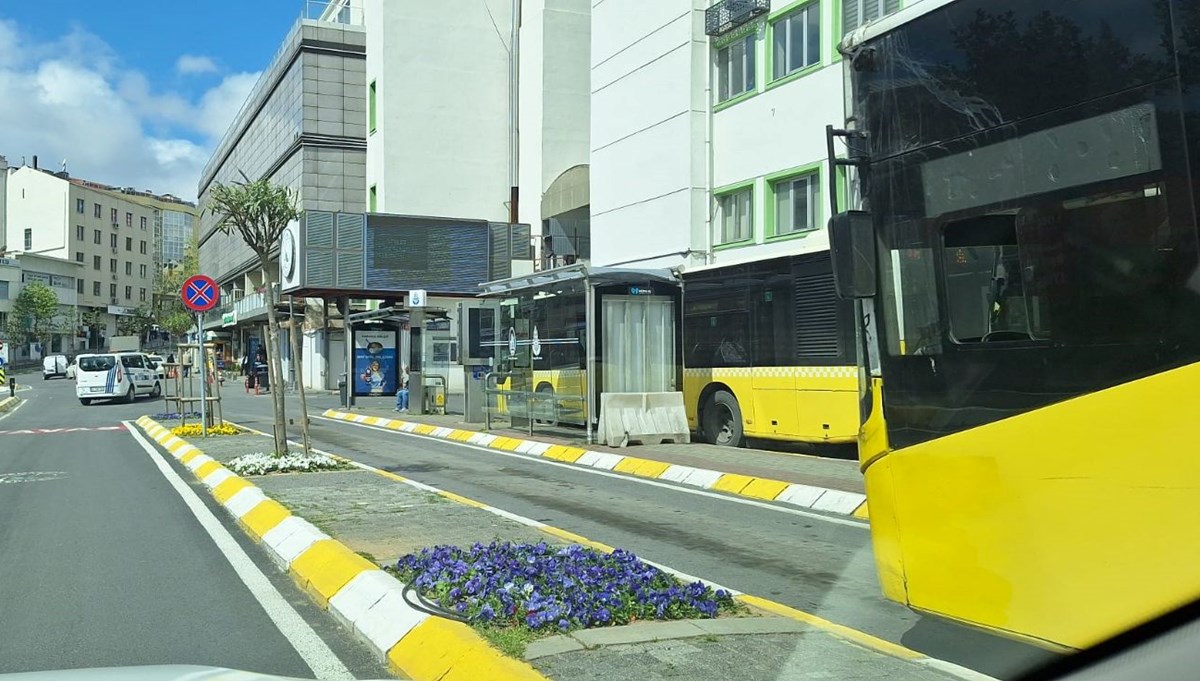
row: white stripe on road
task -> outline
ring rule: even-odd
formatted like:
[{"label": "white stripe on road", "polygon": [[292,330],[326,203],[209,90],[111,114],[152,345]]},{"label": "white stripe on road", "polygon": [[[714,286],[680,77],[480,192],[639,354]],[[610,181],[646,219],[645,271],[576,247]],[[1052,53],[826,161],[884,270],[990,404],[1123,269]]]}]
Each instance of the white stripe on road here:
[{"label": "white stripe on road", "polygon": [[318,679],[354,679],[353,675],[327,645],[277,590],[262,571],[258,568],[230,533],[192,489],[130,422],[126,420],[125,426],[155,464],[226,558],[240,579],[261,606],[280,632],[294,648]]}]

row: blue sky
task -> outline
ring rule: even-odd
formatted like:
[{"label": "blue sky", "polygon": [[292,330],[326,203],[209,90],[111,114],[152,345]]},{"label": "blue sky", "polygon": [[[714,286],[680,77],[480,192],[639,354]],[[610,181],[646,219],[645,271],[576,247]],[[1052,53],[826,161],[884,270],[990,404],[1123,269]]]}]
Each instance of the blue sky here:
[{"label": "blue sky", "polygon": [[56,167],[66,158],[70,174],[120,186],[126,185],[194,198],[200,170],[251,87],[307,4],[305,0],[255,0],[216,2],[208,0],[123,0],[114,3],[83,0],[3,0],[0,4],[0,152],[13,166],[37,153],[42,167]]}]

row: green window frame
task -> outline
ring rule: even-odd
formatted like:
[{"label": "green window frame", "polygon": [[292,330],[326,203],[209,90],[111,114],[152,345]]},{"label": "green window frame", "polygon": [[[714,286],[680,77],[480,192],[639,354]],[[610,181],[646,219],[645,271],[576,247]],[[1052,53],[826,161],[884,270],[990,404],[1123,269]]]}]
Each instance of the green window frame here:
[{"label": "green window frame", "polygon": [[726,246],[751,242],[754,238],[754,182],[750,181],[713,192],[716,203],[716,218],[713,225],[714,229],[713,240],[715,246]]},{"label": "green window frame", "polygon": [[717,104],[757,91],[757,31],[716,50]]},{"label": "green window frame", "polygon": [[369,85],[368,108],[369,132],[375,133],[377,125],[376,111],[377,101],[377,88],[376,81],[372,80]]},{"label": "green window frame", "polygon": [[778,17],[771,20],[771,38],[769,48],[771,52],[771,72],[768,74],[772,82],[821,65],[822,22],[821,17],[822,6],[820,0],[814,0],[784,9]]},{"label": "green window frame", "polygon": [[[770,174],[765,177],[766,193],[765,211],[766,239],[770,240],[802,237],[820,229],[825,216],[827,197],[824,189],[826,180],[823,161],[809,164]],[[803,217],[799,221],[796,217],[798,213]]]}]

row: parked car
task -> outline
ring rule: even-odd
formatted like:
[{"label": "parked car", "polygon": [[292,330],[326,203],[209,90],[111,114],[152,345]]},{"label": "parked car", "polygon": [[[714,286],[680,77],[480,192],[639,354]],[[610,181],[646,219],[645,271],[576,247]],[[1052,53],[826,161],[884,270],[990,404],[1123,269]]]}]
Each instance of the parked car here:
[{"label": "parked car", "polygon": [[162,381],[158,377],[155,369],[149,367],[144,354],[131,352],[85,354],[78,357],[76,394],[82,404],[86,406],[98,399],[121,399],[132,403],[139,395],[160,396],[162,391]]},{"label": "parked car", "polygon": [[67,377],[67,370],[69,363],[67,356],[60,354],[50,355],[43,358],[43,379],[47,380],[52,377]]}]

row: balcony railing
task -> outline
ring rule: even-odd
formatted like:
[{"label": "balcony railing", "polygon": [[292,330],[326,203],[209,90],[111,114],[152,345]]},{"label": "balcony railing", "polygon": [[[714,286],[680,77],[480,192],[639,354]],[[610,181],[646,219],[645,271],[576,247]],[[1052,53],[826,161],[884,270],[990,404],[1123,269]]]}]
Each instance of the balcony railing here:
[{"label": "balcony railing", "polygon": [[705,19],[705,31],[708,36],[715,37],[720,36],[741,26],[760,16],[770,13],[770,0],[721,0],[706,10]]}]

